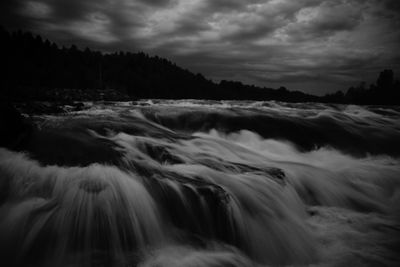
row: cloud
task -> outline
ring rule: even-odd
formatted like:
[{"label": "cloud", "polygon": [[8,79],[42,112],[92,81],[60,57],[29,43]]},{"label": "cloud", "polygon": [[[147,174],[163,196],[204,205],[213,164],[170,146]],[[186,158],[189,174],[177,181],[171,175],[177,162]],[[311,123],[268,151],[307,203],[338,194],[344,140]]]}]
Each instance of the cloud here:
[{"label": "cloud", "polygon": [[350,86],[357,79],[364,79],[372,83],[376,73],[384,68],[391,68],[400,73],[400,53],[397,48],[400,43],[400,5],[398,0],[250,0],[112,0],[33,0],[29,1],[17,0],[3,0],[0,4],[1,12],[0,23],[10,29],[19,28],[32,31],[62,44],[75,43],[82,47],[87,46],[108,51],[126,50],[135,51],[139,50],[171,59],[186,68],[203,73],[208,77],[216,80],[225,79],[235,79],[263,86],[285,86],[315,93],[326,92],[311,88],[327,88],[331,90]]},{"label": "cloud", "polygon": [[360,24],[363,18],[362,6],[355,2],[330,1],[332,2],[322,2],[322,5],[300,9],[296,15],[295,20],[287,25],[284,30],[287,35],[295,41],[313,38],[330,37],[337,32],[353,30]]}]

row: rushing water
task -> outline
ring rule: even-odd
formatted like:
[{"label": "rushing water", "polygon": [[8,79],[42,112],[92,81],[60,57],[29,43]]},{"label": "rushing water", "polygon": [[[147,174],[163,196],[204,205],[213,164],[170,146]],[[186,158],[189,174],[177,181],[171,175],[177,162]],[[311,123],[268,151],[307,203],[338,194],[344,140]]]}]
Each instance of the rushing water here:
[{"label": "rushing water", "polygon": [[3,266],[260,266],[397,266],[400,262],[400,108],[388,107],[331,106],[320,104],[287,104],[271,102],[165,101],[148,100],[131,103],[86,103],[89,109],[58,115],[32,116],[36,128],[19,151],[0,148],[0,250]]}]

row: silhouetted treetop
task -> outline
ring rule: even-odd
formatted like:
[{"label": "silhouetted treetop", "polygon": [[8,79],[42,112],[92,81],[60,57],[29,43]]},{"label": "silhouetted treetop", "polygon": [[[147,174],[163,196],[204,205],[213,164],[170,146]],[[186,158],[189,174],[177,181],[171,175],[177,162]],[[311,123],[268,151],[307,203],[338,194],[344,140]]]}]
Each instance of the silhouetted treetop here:
[{"label": "silhouetted treetop", "polygon": [[340,90],[334,94],[329,94],[323,97],[324,102],[343,103],[366,104],[391,105],[400,105],[400,82],[394,79],[394,72],[388,69],[384,69],[379,75],[377,79],[376,84],[371,84],[368,89],[365,82],[361,82],[358,86],[354,87],[350,87],[344,95]]},{"label": "silhouetted treetop", "polygon": [[[68,47],[60,46],[39,36],[34,36],[31,32],[16,31],[11,33],[0,27],[0,41],[3,47],[0,51],[0,56],[4,69],[0,80],[1,88],[0,96],[13,99],[26,100],[36,99],[41,100],[74,99],[96,100],[98,95],[112,95],[111,99],[132,98],[209,99],[254,100],[275,100],[291,102],[323,102],[369,104],[399,104],[399,82],[394,80],[394,74],[392,70],[385,70],[381,72],[375,85],[371,85],[367,90],[365,83],[349,89],[346,94],[339,92],[321,97],[313,96],[297,91],[290,91],[283,87],[275,89],[244,84],[238,81],[229,81],[223,80],[217,83],[207,79],[200,73],[195,74],[186,69],[181,68],[171,61],[155,56],[150,56],[142,52],[135,53],[120,51],[112,53],[102,53],[98,51],[94,51],[87,47],[82,50],[75,45]],[[108,93],[97,93],[104,90]]]},{"label": "silhouetted treetop", "polygon": [[173,98],[178,99],[182,98],[203,99],[240,99],[269,100],[273,99],[291,101],[315,101],[315,97],[298,92],[294,93],[242,84],[241,82],[223,81],[217,84],[207,79],[200,73],[196,74],[180,67],[168,60],[155,56],[150,56],[142,52],[134,53],[121,51],[113,53],[105,54],[86,48],[81,50],[75,45],[68,47],[60,47],[56,44],[27,32],[18,31],[10,33],[0,28],[0,40],[4,47],[0,53],[2,61],[6,68],[2,80],[2,94],[17,96],[28,95],[27,98],[40,98],[39,92],[43,92],[56,94],[58,89],[100,90],[115,90],[127,94],[133,98]]},{"label": "silhouetted treetop", "polygon": [[381,72],[377,80],[376,85],[383,90],[391,90],[394,84],[394,74],[392,70],[385,69],[385,70]]}]

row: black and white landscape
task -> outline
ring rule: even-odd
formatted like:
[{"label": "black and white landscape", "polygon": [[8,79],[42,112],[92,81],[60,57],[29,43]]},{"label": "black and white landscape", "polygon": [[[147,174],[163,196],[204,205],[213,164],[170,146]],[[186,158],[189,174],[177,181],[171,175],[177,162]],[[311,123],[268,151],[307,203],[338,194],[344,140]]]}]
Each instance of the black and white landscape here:
[{"label": "black and white landscape", "polygon": [[251,0],[247,1],[207,0],[64,1],[60,0],[5,0],[0,3],[0,60],[2,67],[0,84],[0,267],[232,267],[303,266],[327,267],[348,266],[400,266],[400,83],[398,79],[400,71],[400,2],[389,0],[331,0],[327,1]]}]

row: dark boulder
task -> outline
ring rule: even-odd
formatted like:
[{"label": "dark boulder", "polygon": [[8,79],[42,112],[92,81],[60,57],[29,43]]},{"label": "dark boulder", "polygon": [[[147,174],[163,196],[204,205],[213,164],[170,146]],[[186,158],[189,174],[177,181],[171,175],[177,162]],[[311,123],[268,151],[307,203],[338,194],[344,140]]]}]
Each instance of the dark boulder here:
[{"label": "dark boulder", "polygon": [[19,111],[10,103],[0,103],[0,146],[12,149],[17,149],[22,146],[26,142],[30,135],[32,131],[33,127],[32,123],[27,119],[23,117]]},{"label": "dark boulder", "polygon": [[34,114],[38,115],[45,114],[56,114],[65,113],[65,111],[62,105],[58,103],[54,102],[40,102],[35,101],[31,102],[27,102],[19,105],[18,107],[24,112],[28,114]]}]

